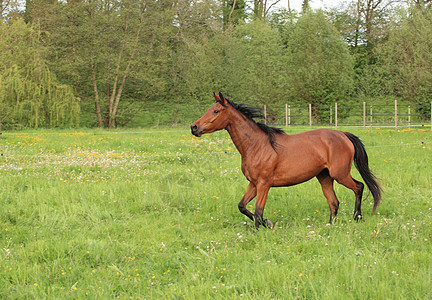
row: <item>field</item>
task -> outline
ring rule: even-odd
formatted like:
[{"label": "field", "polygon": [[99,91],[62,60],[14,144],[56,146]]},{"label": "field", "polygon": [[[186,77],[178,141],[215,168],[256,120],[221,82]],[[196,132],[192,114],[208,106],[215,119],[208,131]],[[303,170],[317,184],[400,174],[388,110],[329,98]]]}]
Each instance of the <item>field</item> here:
[{"label": "field", "polygon": [[[364,222],[353,222],[354,194],[336,183],[336,192],[341,203],[338,218],[334,225],[328,225],[329,208],[316,179],[294,187],[271,189],[264,214],[275,223],[274,229],[255,230],[253,223],[238,211],[237,205],[248,185],[240,169],[240,156],[225,131],[194,138],[186,128],[128,131],[57,131],[3,132],[0,141],[0,299],[44,298],[201,299],[424,299],[432,296],[432,131],[426,130],[349,129],[363,140],[369,155],[370,165],[384,187],[384,195],[377,214],[372,216],[372,198],[365,189],[363,205]],[[361,179],[353,169],[353,177]]]}]

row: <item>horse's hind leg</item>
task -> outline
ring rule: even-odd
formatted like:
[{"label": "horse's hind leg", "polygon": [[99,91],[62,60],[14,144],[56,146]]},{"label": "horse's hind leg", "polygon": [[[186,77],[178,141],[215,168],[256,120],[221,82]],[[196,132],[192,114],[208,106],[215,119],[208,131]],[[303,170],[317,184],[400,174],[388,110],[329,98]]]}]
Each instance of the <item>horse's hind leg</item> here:
[{"label": "horse's hind leg", "polygon": [[363,218],[361,212],[361,204],[364,185],[363,183],[353,179],[353,180],[356,184],[357,193],[356,191],[355,193],[356,199],[355,204],[354,215],[354,219],[357,221],[361,220]]},{"label": "horse's hind leg", "polygon": [[361,204],[364,185],[363,183],[356,180],[352,178],[350,174],[348,174],[345,178],[341,180],[337,180],[339,183],[350,189],[354,192],[356,199],[355,203],[354,216],[354,220],[358,221],[362,219],[363,217],[361,213]]},{"label": "horse's hind leg", "polygon": [[317,179],[318,179],[321,185],[322,189],[324,195],[327,199],[330,210],[330,218],[329,222],[331,225],[337,215],[339,204],[339,202],[334,191],[333,186],[334,178],[330,177],[329,173],[327,169],[326,169],[321,172],[321,173],[317,175]]}]

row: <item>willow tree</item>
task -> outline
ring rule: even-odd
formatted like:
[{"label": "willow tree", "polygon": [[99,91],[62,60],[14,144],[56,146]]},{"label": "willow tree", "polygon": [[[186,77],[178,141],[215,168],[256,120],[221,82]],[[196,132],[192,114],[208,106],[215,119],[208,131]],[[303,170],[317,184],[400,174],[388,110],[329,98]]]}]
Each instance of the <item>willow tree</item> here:
[{"label": "willow tree", "polygon": [[5,126],[13,127],[17,126],[36,127],[44,126],[49,127],[78,125],[79,105],[79,99],[75,96],[71,87],[58,82],[55,75],[50,71],[43,57],[44,49],[41,43],[41,33],[38,28],[25,24],[23,20],[17,19],[8,23],[0,23],[1,36],[0,41],[0,77],[0,122]]}]

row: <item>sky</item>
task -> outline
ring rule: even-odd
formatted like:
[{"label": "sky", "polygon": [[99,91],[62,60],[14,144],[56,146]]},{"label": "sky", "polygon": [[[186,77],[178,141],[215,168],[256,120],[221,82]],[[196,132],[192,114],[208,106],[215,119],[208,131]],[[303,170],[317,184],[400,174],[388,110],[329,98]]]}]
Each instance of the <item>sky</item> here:
[{"label": "sky", "polygon": [[[338,5],[340,3],[344,2],[344,0],[309,0],[310,6],[313,8],[319,8],[334,7]],[[303,0],[281,0],[276,6],[281,7],[288,8],[288,1],[290,1],[290,7],[295,10],[300,11]]]}]

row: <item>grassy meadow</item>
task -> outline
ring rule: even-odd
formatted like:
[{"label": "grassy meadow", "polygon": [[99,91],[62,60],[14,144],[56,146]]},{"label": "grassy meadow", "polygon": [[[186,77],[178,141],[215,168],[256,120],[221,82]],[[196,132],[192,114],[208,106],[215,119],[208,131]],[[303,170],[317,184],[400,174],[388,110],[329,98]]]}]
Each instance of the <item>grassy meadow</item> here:
[{"label": "grassy meadow", "polygon": [[[362,210],[365,222],[353,222],[354,194],[344,186],[334,185],[341,204],[336,225],[328,225],[329,209],[317,179],[292,187],[271,189],[264,214],[275,223],[274,229],[255,230],[253,223],[239,212],[237,206],[247,186],[247,182],[240,170],[240,156],[225,131],[194,138],[187,128],[125,131],[75,130],[42,130],[22,132],[3,132],[0,141],[0,299],[42,298],[194,299],[431,299],[432,289],[432,132],[428,130],[347,129],[360,137],[366,146],[371,168],[381,180],[385,194],[375,216],[371,216],[372,196],[365,190]],[[353,167],[352,176],[361,179]]]}]

